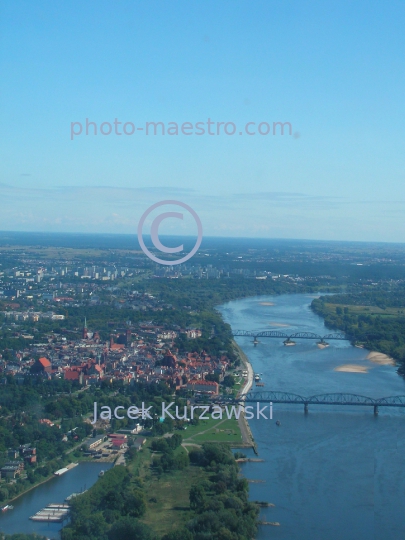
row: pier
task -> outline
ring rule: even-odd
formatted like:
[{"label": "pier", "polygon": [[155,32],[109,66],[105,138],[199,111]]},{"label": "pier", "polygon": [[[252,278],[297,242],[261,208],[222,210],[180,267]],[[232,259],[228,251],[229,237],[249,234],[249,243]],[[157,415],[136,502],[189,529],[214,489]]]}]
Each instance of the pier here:
[{"label": "pier", "polygon": [[68,516],[70,508],[69,504],[50,503],[44,508],[38,512],[34,515],[30,517],[31,520],[39,522],[63,522]]}]

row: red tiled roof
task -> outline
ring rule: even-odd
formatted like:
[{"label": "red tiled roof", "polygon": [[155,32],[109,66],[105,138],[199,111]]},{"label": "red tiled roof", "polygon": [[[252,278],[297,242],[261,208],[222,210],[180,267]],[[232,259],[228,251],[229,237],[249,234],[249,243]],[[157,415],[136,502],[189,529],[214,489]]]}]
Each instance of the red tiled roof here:
[{"label": "red tiled roof", "polygon": [[125,348],[125,345],[123,344],[117,344],[113,343],[112,345],[111,343],[110,350],[120,350]]},{"label": "red tiled roof", "polygon": [[199,380],[192,380],[187,384],[193,384],[209,386],[217,387],[218,385],[219,384],[213,381]]},{"label": "red tiled roof", "polygon": [[64,374],[64,379],[69,380],[79,380],[80,375],[79,371],[71,370],[66,370]]},{"label": "red tiled roof", "polygon": [[51,363],[47,358],[43,357],[39,359],[39,362],[44,368],[52,366],[51,365]]}]

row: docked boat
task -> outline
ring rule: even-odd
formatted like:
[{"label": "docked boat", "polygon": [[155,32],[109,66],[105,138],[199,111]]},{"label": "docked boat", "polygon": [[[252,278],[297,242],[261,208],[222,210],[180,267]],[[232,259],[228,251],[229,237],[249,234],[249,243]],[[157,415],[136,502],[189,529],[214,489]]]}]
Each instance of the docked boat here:
[{"label": "docked boat", "polygon": [[11,505],[6,505],[2,507],[1,506],[1,511],[3,512],[14,509],[15,508]]},{"label": "docked boat", "polygon": [[63,467],[65,468],[60,469],[55,472],[54,473],[55,476],[60,476],[66,473],[69,469],[67,467]]},{"label": "docked boat", "polygon": [[281,423],[278,419],[276,422],[277,427],[278,426],[282,425],[281,424]]},{"label": "docked boat", "polygon": [[256,374],[254,378],[256,382],[257,381],[260,381],[260,375],[258,374]]},{"label": "docked boat", "polygon": [[105,473],[104,469],[103,471],[102,469],[99,474],[99,477],[102,477]]}]

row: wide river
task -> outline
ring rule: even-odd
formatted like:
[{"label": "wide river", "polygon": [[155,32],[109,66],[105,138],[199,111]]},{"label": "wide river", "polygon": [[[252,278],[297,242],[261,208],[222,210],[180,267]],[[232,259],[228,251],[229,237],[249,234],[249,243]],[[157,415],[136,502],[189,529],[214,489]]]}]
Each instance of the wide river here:
[{"label": "wide river", "polygon": [[23,533],[27,534],[32,533],[43,535],[49,538],[56,539],[60,538],[59,532],[62,526],[61,523],[34,522],[28,518],[33,515],[50,503],[64,503],[64,499],[73,493],[77,493],[89,488],[98,480],[98,476],[101,470],[106,470],[113,465],[110,463],[99,463],[83,462],[61,476],[53,478],[23,495],[10,504],[14,505],[14,509],[9,511],[0,513],[0,531],[8,534]]},{"label": "wide river", "polygon": [[[273,404],[273,420],[248,420],[263,463],[248,463],[243,465],[243,473],[249,479],[262,481],[250,484],[250,499],[272,502],[275,507],[261,509],[261,520],[280,523],[279,527],[261,526],[257,539],[300,540],[403,540],[405,536],[405,409],[381,408],[378,416],[374,416],[372,407],[327,406],[309,406],[309,413],[304,415],[303,405]],[[308,396],[327,393],[353,393],[375,398],[405,394],[405,381],[397,374],[395,366],[375,364],[366,359],[369,351],[353,347],[347,341],[330,341],[330,347],[320,350],[314,341],[298,340],[296,346],[286,348],[281,339],[264,339],[255,347],[249,337],[235,338],[248,357],[256,373],[262,373],[263,388],[252,388],[252,391],[276,390]],[[288,334],[300,331],[308,331],[323,335],[330,333],[321,319],[310,310],[311,295],[284,295],[251,298],[230,302],[219,308],[225,320],[236,330],[280,330]],[[366,368],[363,372],[335,371],[337,367],[348,364]]]}]

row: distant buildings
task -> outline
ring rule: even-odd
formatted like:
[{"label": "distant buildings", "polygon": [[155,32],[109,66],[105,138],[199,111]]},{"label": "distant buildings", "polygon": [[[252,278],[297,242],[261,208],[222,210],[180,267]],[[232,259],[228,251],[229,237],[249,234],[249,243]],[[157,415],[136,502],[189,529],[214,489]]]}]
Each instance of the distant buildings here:
[{"label": "distant buildings", "polygon": [[219,392],[219,384],[213,381],[199,380],[192,380],[187,383],[187,388],[188,390],[214,394],[216,396]]},{"label": "distant buildings", "polygon": [[97,436],[88,439],[85,444],[86,446],[89,450],[94,448],[100,445],[104,440],[104,436]]},{"label": "distant buildings", "polygon": [[[189,381],[195,380],[202,381],[210,374],[218,375],[220,381],[230,363],[226,356],[212,357],[204,353],[188,352],[179,354],[174,340],[183,333],[190,339],[197,339],[203,333],[197,328],[181,328],[176,325],[155,325],[150,322],[140,322],[136,327],[132,326],[111,334],[108,342],[102,341],[97,331],[90,332],[86,322],[80,332],[79,336],[74,336],[75,332],[58,334],[52,333],[45,337],[44,343],[35,343],[16,353],[15,359],[6,361],[0,358],[0,382],[6,383],[5,375],[13,375],[18,384],[23,384],[25,376],[30,375],[51,378],[62,378],[76,382],[80,385],[97,385],[103,380],[109,381],[120,380],[127,384],[133,382],[155,384],[161,381],[177,390],[186,389]],[[199,391],[217,392],[215,385],[202,387]],[[119,323],[121,327],[128,323]]]},{"label": "distant buildings", "polygon": [[43,418],[39,420],[39,423],[45,425],[49,427],[53,427],[55,424],[50,420],[46,418]]},{"label": "distant buildings", "polygon": [[33,366],[33,371],[37,373],[51,373],[52,371],[52,365],[50,361],[46,358],[45,357],[41,357],[36,361],[35,362]]},{"label": "distant buildings", "polygon": [[[18,450],[14,449],[10,449],[7,451],[7,455],[10,460],[3,465],[0,470],[0,477],[8,479],[14,479],[21,474],[24,469],[24,461],[28,463],[32,464],[36,462],[36,448],[32,447],[28,444],[20,445]],[[16,459],[19,457],[23,457],[25,461]]]},{"label": "distant buildings", "polygon": [[146,442],[147,439],[143,437],[137,437],[134,441],[133,447],[137,450],[139,451],[143,446]]}]

